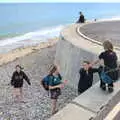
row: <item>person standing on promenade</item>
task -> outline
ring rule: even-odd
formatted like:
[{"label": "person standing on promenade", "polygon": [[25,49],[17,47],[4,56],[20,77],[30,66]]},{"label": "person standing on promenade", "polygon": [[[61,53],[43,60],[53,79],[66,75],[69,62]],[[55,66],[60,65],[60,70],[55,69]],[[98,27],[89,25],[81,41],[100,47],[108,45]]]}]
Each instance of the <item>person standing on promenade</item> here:
[{"label": "person standing on promenade", "polygon": [[[117,56],[115,52],[113,50],[113,46],[111,42],[110,41],[106,41],[103,43],[104,51],[100,53],[99,58],[100,59],[91,64],[93,65],[99,63],[102,59],[104,63],[103,70],[104,68],[104,72],[106,72],[106,74],[111,80],[110,84],[109,82],[108,85],[108,90],[110,93],[113,92],[114,88],[113,90],[114,84],[113,86],[113,81],[116,81],[118,78],[118,70],[116,70],[117,68]],[[103,82],[105,81],[101,79],[100,86],[101,89],[105,91],[106,89],[106,84],[108,83]]]},{"label": "person standing on promenade", "polygon": [[76,22],[79,23],[85,23],[85,19],[83,14],[84,13],[80,12],[80,16],[78,21]]},{"label": "person standing on promenade", "polygon": [[25,79],[29,85],[31,85],[30,81],[27,75],[22,71],[22,67],[20,65],[16,65],[16,71],[13,73],[11,81],[11,85],[14,87],[13,92],[14,98],[15,96],[15,101],[17,102],[25,102],[23,101],[22,101],[23,95],[22,89],[23,85],[23,79]]}]

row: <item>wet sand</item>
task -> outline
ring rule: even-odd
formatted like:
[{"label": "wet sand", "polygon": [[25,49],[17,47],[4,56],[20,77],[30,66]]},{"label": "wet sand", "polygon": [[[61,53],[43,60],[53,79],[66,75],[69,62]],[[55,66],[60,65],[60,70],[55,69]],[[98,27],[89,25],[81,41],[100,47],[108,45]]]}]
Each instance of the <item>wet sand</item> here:
[{"label": "wet sand", "polygon": [[111,22],[107,22],[95,23],[89,24],[82,27],[80,29],[81,32],[88,37],[98,41],[103,42],[106,40],[110,40],[114,45],[120,47],[120,21],[109,21]]}]

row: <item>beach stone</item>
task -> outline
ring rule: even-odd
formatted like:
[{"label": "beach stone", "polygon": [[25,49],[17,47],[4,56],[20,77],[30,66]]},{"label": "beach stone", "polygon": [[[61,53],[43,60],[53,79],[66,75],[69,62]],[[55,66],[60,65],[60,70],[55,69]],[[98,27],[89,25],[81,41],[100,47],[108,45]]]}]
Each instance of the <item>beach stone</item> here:
[{"label": "beach stone", "polygon": [[[40,51],[38,51],[26,56],[18,59],[5,65],[2,65],[0,68],[0,75],[1,79],[0,84],[0,89],[1,93],[0,96],[0,120],[46,120],[51,117],[51,100],[49,95],[48,97],[48,94],[43,88],[40,84],[40,81],[44,75],[45,76],[48,72],[49,66],[54,63],[54,58],[56,46],[54,46],[47,48],[43,49]],[[12,95],[12,91],[13,89],[9,83],[10,83],[11,78],[12,74],[15,69],[14,69],[17,64],[21,64],[24,68],[24,70],[29,77],[31,81],[32,86],[28,86],[26,82],[24,82],[23,91],[24,95],[24,99],[25,103],[14,103],[14,100]],[[57,108],[61,109],[73,99],[76,97],[76,91],[72,88],[70,86],[66,86],[62,91],[62,94],[59,98],[58,103],[59,107]]]}]

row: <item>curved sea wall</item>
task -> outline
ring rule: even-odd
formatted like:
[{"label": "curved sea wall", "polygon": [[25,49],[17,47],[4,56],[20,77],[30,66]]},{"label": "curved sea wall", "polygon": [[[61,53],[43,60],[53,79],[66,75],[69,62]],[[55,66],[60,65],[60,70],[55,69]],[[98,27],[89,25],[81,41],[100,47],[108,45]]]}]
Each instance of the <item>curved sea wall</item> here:
[{"label": "curved sea wall", "polygon": [[[56,59],[56,63],[57,61],[60,66],[60,68],[62,76],[64,76],[64,80],[65,79],[69,81],[69,85],[75,88],[76,90],[77,88],[77,86],[79,78],[79,72],[81,65],[84,60],[87,60],[92,61],[97,59],[97,55],[93,53],[82,48],[77,47],[75,46],[71,43],[64,39],[66,38],[62,37],[59,42],[57,46]],[[82,43],[83,45],[85,44],[83,43]]]},{"label": "curved sea wall", "polygon": [[[82,25],[78,24],[74,24],[67,27],[61,32],[60,39],[57,46],[56,57],[55,62],[60,66],[60,70],[62,75],[64,78],[62,79],[66,79],[70,82],[68,84],[72,87],[74,87],[77,91],[77,87],[79,79],[79,70],[81,66],[81,63],[85,60],[93,61],[97,59],[98,54],[102,51],[103,51],[103,47],[99,43],[89,40],[81,35],[79,30]],[[99,87],[99,79],[97,73],[94,77],[94,81],[96,82],[92,87],[82,94],[76,98],[70,103],[56,114],[49,120],[91,120],[93,119],[98,120],[102,120],[115,104],[119,101],[120,95],[120,86],[119,88],[120,81],[116,82],[114,92],[110,94],[106,91],[107,92],[103,92]],[[116,51],[118,55],[118,58],[120,58],[120,51]]]}]

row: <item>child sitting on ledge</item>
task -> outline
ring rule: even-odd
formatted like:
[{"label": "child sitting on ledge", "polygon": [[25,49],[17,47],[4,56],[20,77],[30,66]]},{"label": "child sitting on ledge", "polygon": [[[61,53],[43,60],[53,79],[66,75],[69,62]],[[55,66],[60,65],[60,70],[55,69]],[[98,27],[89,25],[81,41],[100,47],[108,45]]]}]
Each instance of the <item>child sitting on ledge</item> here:
[{"label": "child sitting on ledge", "polygon": [[83,63],[83,67],[81,68],[79,72],[80,76],[80,77],[78,85],[78,94],[81,94],[82,93],[92,86],[93,80],[93,75],[95,72],[99,72],[100,71],[96,68],[92,68],[90,62],[88,61],[84,61]]}]

